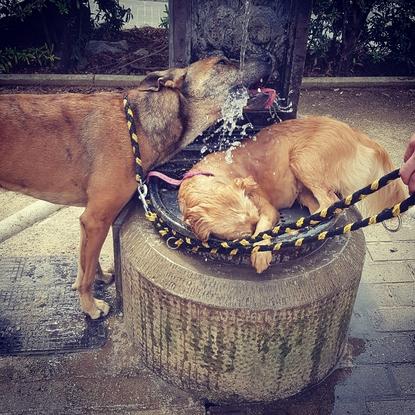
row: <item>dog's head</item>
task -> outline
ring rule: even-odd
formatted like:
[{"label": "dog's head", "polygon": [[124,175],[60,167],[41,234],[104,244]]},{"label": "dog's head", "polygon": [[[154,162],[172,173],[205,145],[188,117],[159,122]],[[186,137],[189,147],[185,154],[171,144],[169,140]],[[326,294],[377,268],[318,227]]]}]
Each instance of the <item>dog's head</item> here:
[{"label": "dog's head", "polygon": [[261,79],[268,79],[271,69],[271,62],[268,58],[264,57],[248,60],[241,70],[237,61],[233,61],[223,56],[212,56],[207,58],[197,61],[185,68],[174,68],[163,71],[153,72],[147,75],[137,88],[141,91],[154,92],[163,92],[163,88],[167,88],[172,89],[179,93],[188,100],[199,100],[214,99],[217,105],[217,109],[220,110],[222,104],[227,98],[231,88],[241,85],[249,87],[259,83]]},{"label": "dog's head", "polygon": [[272,65],[268,62],[260,59],[247,62],[242,72],[237,64],[222,56],[213,56],[196,62],[185,68],[174,68],[163,71],[153,72],[147,75],[136,89],[129,92],[129,97],[134,110],[138,117],[141,126],[157,157],[152,164],[159,164],[164,162],[185,146],[191,142],[207,128],[215,123],[220,117],[222,107],[232,88],[239,85],[251,86],[269,75]]},{"label": "dog's head", "polygon": [[200,240],[205,241],[212,235],[227,240],[238,239],[252,235],[259,220],[258,210],[249,197],[249,193],[255,184],[251,179],[237,179],[226,182],[214,177],[198,176],[184,182],[179,189],[179,204],[185,223],[189,225],[192,231]]},{"label": "dog's head", "polygon": [[224,102],[233,88],[241,85],[249,87],[259,83],[261,79],[265,79],[269,76],[271,69],[270,61],[266,59],[257,59],[248,61],[241,70],[237,61],[233,61],[223,56],[213,56],[208,58],[198,61],[189,66],[183,84],[183,94],[190,99],[211,99],[215,101],[217,105],[218,114]]}]

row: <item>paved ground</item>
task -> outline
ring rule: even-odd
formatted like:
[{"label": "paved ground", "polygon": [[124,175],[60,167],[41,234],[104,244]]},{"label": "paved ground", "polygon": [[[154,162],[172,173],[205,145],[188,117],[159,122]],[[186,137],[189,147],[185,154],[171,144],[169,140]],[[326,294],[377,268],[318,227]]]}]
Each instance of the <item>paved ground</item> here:
[{"label": "paved ground", "polygon": [[[345,414],[360,415],[407,415],[415,413],[415,223],[409,216],[398,233],[391,234],[378,225],[366,231],[367,245],[366,262],[352,321],[349,352],[338,369],[324,382],[315,389],[286,401],[271,405],[219,406],[207,409],[184,392],[178,390],[161,381],[143,366],[138,355],[132,348],[124,328],[122,316],[114,316],[109,319],[110,340],[102,350],[64,355],[12,357],[0,357],[0,414],[46,413],[51,414],[130,414],[151,415],[168,414],[195,415],[209,413],[213,415],[341,415]],[[395,164],[399,165],[407,139],[415,130],[415,91],[389,90],[359,90],[303,91],[301,101],[300,114],[329,114],[360,128],[383,144],[391,154]],[[77,254],[79,208],[66,208],[0,244],[0,256],[24,255]],[[34,200],[3,192],[0,195],[0,221]],[[103,252],[104,266],[112,262],[111,241],[108,238]]]}]

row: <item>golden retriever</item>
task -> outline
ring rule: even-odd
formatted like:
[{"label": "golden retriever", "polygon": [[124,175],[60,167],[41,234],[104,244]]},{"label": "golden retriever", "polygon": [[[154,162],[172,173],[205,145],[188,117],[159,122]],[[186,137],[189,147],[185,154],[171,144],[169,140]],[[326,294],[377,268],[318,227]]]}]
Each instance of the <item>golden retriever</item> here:
[{"label": "golden retriever", "polygon": [[[279,220],[279,209],[291,207],[296,200],[314,213],[338,200],[338,195],[346,196],[363,187],[392,170],[393,166],[389,156],[383,148],[364,134],[339,121],[326,117],[310,117],[287,121],[264,128],[253,138],[232,151],[231,158],[224,152],[210,154],[194,166],[190,171],[208,173],[212,175],[197,175],[183,181],[179,190],[179,205],[185,221],[200,240],[205,241],[212,235],[228,240],[256,235],[273,227]],[[405,191],[402,182],[395,181],[363,201],[365,214],[373,214],[404,199]],[[251,254],[251,263],[259,274],[269,267],[272,257],[271,252],[260,252]]]}]

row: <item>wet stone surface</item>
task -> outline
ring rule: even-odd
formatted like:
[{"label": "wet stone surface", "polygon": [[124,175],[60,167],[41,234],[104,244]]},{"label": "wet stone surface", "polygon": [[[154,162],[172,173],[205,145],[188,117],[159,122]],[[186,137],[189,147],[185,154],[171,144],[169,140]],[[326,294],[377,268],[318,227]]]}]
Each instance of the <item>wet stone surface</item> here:
[{"label": "wet stone surface", "polygon": [[[71,290],[71,284],[76,276],[76,259],[62,256],[21,258],[17,257],[0,257],[0,273],[2,277],[0,281],[0,355],[10,355],[24,353],[52,353],[79,350],[103,346],[106,341],[107,333],[105,321],[93,321],[87,318],[80,312],[78,296],[77,292]],[[96,283],[96,297],[109,299],[110,295],[104,292],[103,285]]]}]

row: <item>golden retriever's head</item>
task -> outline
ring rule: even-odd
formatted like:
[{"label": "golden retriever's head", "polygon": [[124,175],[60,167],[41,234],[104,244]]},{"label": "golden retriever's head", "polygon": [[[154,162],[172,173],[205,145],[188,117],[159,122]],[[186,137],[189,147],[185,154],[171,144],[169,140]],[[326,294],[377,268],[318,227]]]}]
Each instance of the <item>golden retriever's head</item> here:
[{"label": "golden retriever's head", "polygon": [[190,227],[192,231],[200,240],[205,241],[212,235],[222,239],[231,240],[251,236],[259,219],[259,212],[249,197],[249,189],[253,184],[250,178],[246,179],[237,179],[226,182],[214,177],[198,176],[185,181],[181,186],[179,192],[179,205],[185,221]]}]

